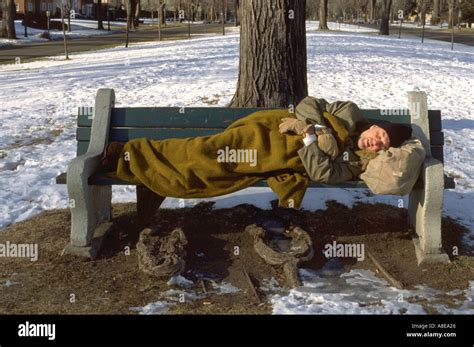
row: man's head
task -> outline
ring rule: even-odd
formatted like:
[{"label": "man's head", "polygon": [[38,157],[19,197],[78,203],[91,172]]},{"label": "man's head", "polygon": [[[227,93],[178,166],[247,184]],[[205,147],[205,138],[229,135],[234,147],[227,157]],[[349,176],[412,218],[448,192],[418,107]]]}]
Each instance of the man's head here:
[{"label": "man's head", "polygon": [[358,147],[361,149],[366,149],[370,151],[375,152],[392,147],[398,147],[406,140],[411,137],[411,128],[401,124],[384,123],[377,125],[373,124],[366,130],[362,132],[358,140]]}]

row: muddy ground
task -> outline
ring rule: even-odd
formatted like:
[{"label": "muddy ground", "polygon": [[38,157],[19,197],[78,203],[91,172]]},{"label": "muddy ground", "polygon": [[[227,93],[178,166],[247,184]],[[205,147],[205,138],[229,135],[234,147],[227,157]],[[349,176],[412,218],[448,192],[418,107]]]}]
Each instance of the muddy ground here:
[{"label": "muddy ground", "polygon": [[[265,281],[273,277],[285,286],[285,279],[281,270],[265,263],[253,250],[253,239],[243,231],[246,225],[269,219],[278,219],[287,224],[298,225],[309,232],[314,243],[315,257],[301,266],[316,269],[321,268],[327,261],[322,252],[324,245],[333,241],[362,243],[392,275],[408,289],[420,284],[447,291],[467,288],[469,280],[474,280],[474,259],[472,250],[461,247],[461,239],[467,230],[450,219],[443,219],[443,242],[448,252],[455,246],[459,248],[459,256],[452,256],[451,264],[417,266],[411,232],[407,226],[407,210],[381,204],[356,204],[352,209],[329,200],[327,210],[311,212],[304,210],[280,209],[264,210],[245,204],[233,208],[213,210],[212,203],[202,203],[193,207],[178,209],[159,209],[148,226],[166,233],[181,226],[188,239],[185,277],[196,282],[195,290],[202,298],[185,301],[170,307],[169,313],[242,313],[259,314],[272,313],[266,292],[258,289]],[[55,210],[47,211],[29,220],[12,225],[0,231],[0,243],[37,243],[39,247],[39,259],[35,262],[20,258],[0,258],[0,314],[74,314],[83,313],[106,314],[136,314],[130,307],[140,307],[159,300],[160,294],[172,288],[165,281],[151,278],[139,272],[135,247],[140,232],[146,225],[136,217],[134,203],[114,204],[114,229],[104,241],[103,250],[96,261],[86,261],[69,256],[59,256],[69,239],[70,219],[69,210]],[[356,268],[369,269],[383,277],[371,260],[366,258],[362,263],[350,258],[343,261],[345,270]],[[228,283],[241,290],[234,293],[216,293],[211,287],[211,281]],[[196,279],[203,277],[210,279],[203,285]]]}]

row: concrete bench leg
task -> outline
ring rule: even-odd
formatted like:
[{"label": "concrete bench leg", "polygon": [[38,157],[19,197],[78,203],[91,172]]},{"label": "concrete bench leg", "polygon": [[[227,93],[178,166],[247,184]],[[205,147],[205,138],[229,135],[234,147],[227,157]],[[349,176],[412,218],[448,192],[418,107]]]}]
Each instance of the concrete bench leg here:
[{"label": "concrete bench leg", "polygon": [[442,248],[441,229],[441,222],[444,193],[444,187],[443,164],[439,161],[433,158],[429,158],[424,161],[421,173],[425,188],[413,190],[409,196],[409,208],[408,208],[410,223],[416,231],[417,235],[414,239],[416,253],[418,264],[431,263],[445,263],[449,262],[449,258]]},{"label": "concrete bench leg", "polygon": [[[71,254],[91,259],[95,259],[98,253],[105,235],[112,229],[112,212],[111,205],[112,193],[111,186],[100,186],[88,185],[86,178],[90,176],[89,172],[94,172],[96,167],[95,162],[101,159],[93,157],[88,160],[72,161],[68,172],[68,190],[71,203],[71,243],[64,249],[63,254]],[[72,175],[69,170],[76,170],[83,173],[83,181],[73,186],[69,184]]]},{"label": "concrete bench leg", "polygon": [[99,89],[96,96],[89,147],[87,153],[72,160],[67,171],[67,184],[71,210],[71,243],[64,249],[63,254],[71,254],[94,259],[97,255],[103,239],[112,226],[111,200],[112,196],[111,186],[94,186],[88,184],[88,179],[99,169],[101,156],[108,142],[111,115],[115,100],[114,91],[110,89]]},{"label": "concrete bench leg", "polygon": [[414,239],[416,255],[419,264],[433,262],[449,262],[449,258],[442,248],[441,231],[441,218],[444,194],[444,181],[443,164],[439,161],[431,157],[430,128],[426,93],[421,91],[413,91],[408,93],[408,99],[413,135],[420,139],[423,144],[427,157],[421,169],[420,175],[423,181],[423,189],[416,189],[411,192],[409,198],[409,215],[410,223],[416,231],[418,237]]}]

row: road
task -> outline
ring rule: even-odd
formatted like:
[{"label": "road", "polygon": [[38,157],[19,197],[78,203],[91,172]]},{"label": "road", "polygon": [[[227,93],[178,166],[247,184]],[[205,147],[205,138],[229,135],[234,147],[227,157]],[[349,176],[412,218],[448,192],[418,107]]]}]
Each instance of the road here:
[{"label": "road", "polygon": [[[64,55],[63,41],[47,41],[0,48],[0,64],[13,64],[18,56],[22,62],[47,56]],[[125,33],[121,31],[108,35],[96,36],[85,38],[69,40],[68,43],[70,53],[101,49],[115,46],[124,45],[125,39]],[[158,32],[157,28],[143,27],[138,30],[130,33],[130,43],[154,41],[158,40]],[[184,24],[182,25],[162,28],[162,40],[186,38],[188,34],[188,26]],[[214,33],[218,34],[222,32],[222,25],[218,24],[198,24],[190,26],[192,34]],[[424,38],[451,42],[451,33],[444,30],[432,30],[426,29]],[[474,32],[459,32],[455,31],[455,44],[462,44],[474,46]],[[402,35],[413,35],[421,38],[422,32],[421,28],[410,28],[404,27],[402,30]],[[398,27],[392,26],[390,28],[391,35],[398,35]],[[360,24],[364,27],[379,28],[374,24]],[[227,26],[233,26],[232,23]]]},{"label": "road", "polygon": [[[0,48],[0,64],[7,64],[15,63],[15,60],[18,56],[22,62],[48,56],[63,55],[64,51],[63,40],[58,41],[38,42],[32,43]],[[74,39],[68,41],[69,53],[101,49],[125,44],[125,32],[121,31],[108,35],[95,36],[86,38]],[[151,29],[148,27],[143,27],[138,30],[129,34],[129,42],[131,43],[155,41],[158,40],[158,31],[157,27]],[[185,38],[188,36],[188,26],[185,24],[166,28],[162,28],[162,40]],[[222,24],[193,24],[191,27],[191,35],[196,34],[213,33],[217,34],[222,33]],[[228,28],[234,25],[229,23]]]}]

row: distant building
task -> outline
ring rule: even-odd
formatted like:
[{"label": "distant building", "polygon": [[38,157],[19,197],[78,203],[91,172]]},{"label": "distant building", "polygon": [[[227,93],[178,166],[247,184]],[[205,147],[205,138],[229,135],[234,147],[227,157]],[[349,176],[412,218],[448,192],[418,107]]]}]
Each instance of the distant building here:
[{"label": "distant building", "polygon": [[[19,14],[24,14],[30,12],[37,14],[45,13],[45,12],[50,10],[51,16],[58,15],[60,14],[60,2],[57,0],[15,0],[16,8],[16,12]],[[92,0],[70,0],[71,6],[71,10],[74,10],[75,13],[80,14],[87,17],[93,17],[94,1]]]}]

